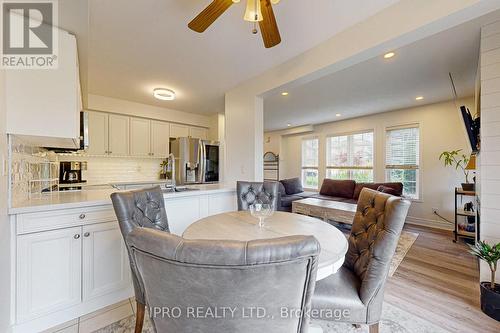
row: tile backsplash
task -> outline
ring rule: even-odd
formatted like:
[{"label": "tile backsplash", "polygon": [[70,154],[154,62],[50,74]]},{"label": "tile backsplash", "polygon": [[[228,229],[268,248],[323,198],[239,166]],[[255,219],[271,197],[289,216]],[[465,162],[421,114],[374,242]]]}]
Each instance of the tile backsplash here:
[{"label": "tile backsplash", "polygon": [[82,178],[87,181],[87,185],[97,185],[118,182],[149,181],[159,180],[161,158],[127,158],[87,156],[83,154],[56,154],[46,149],[30,145],[15,136],[10,136],[10,147],[11,151],[10,166],[10,191],[11,205],[15,206],[19,203],[40,195],[42,191],[46,191],[58,183],[59,171],[59,161],[87,161],[87,169],[82,171]]},{"label": "tile backsplash", "polygon": [[11,155],[10,164],[10,185],[11,201],[12,205],[26,200],[35,195],[39,195],[44,190],[50,189],[57,184],[58,172],[59,174],[58,164],[50,158],[50,152],[42,148],[33,146],[24,142],[20,139],[14,136],[10,136],[10,149]]},{"label": "tile backsplash", "polygon": [[159,176],[161,159],[155,159],[147,158],[143,159],[139,158],[98,157],[79,155],[63,154],[65,155],[58,155],[58,161],[87,161],[87,170],[82,170],[82,178],[87,181],[87,184],[92,185],[104,184],[116,182],[139,181],[159,180]]}]

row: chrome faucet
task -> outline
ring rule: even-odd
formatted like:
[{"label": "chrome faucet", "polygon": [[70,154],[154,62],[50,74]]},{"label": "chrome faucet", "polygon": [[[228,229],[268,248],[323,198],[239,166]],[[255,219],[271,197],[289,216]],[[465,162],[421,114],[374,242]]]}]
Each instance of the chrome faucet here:
[{"label": "chrome faucet", "polygon": [[176,172],[175,161],[175,157],[173,153],[170,153],[167,158],[167,162],[168,164],[167,169],[168,167],[171,171],[171,184],[174,189],[176,188]]}]

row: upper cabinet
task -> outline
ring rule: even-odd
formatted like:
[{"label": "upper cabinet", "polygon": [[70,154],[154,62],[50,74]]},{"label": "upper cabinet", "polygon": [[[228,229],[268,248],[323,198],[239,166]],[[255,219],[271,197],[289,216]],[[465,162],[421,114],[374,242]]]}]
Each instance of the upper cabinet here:
[{"label": "upper cabinet", "polygon": [[103,155],[107,154],[108,150],[108,125],[109,115],[105,113],[97,112],[88,112],[89,116],[89,144],[88,153],[92,155]]},{"label": "upper cabinet", "polygon": [[137,118],[130,118],[130,154],[134,156],[151,156],[151,151],[150,147],[151,143],[151,121],[147,119]]},{"label": "upper cabinet", "polygon": [[208,133],[207,129],[203,128],[195,127],[190,127],[189,130],[189,136],[194,138],[198,138],[203,140],[207,140],[208,134]]},{"label": "upper cabinet", "polygon": [[170,124],[170,137],[174,138],[185,137],[189,137],[198,138],[204,140],[206,140],[208,136],[208,131],[206,128],[187,126],[188,125],[174,124]]},{"label": "upper cabinet", "polygon": [[158,121],[140,118],[132,118],[130,120],[130,155],[135,156],[146,156],[164,158],[168,156],[169,152],[169,142],[170,124],[165,122]]},{"label": "upper cabinet", "polygon": [[177,124],[170,124],[170,137],[175,138],[184,137],[188,137],[189,135],[189,126]]},{"label": "upper cabinet", "polygon": [[129,155],[129,122],[130,118],[126,116],[110,114],[109,117],[109,147],[108,154],[118,156],[125,156]]},{"label": "upper cabinet", "polygon": [[91,111],[93,112],[89,112],[89,144],[88,153],[92,155],[104,155],[125,156],[129,155],[129,118],[130,117]]},{"label": "upper cabinet", "polygon": [[6,125],[7,133],[19,135],[29,136],[31,143],[43,146],[62,148],[74,148],[79,146],[79,113],[81,109],[81,94],[79,86],[78,60],[76,40],[74,36],[64,31],[59,32],[58,69],[44,69],[6,70],[5,78],[7,121]]},{"label": "upper cabinet", "polygon": [[151,150],[152,156],[157,157],[168,157],[169,153],[170,124],[169,123],[151,120]]}]

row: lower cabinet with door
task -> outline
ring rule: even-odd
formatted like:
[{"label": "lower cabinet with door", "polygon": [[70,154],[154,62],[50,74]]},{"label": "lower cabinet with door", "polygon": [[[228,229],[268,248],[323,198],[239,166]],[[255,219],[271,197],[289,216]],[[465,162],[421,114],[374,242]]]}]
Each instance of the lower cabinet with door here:
[{"label": "lower cabinet with door", "polygon": [[[12,332],[39,332],[124,300],[133,296],[133,292],[128,255],[113,208],[109,205],[22,213],[10,217],[16,233],[12,235],[15,249],[12,259],[13,278],[12,285],[14,310]],[[204,217],[237,209],[235,190],[228,190],[188,195],[165,195],[165,203],[171,232],[180,236],[189,225]]]},{"label": "lower cabinet with door", "polygon": [[133,292],[127,252],[112,206],[106,206],[23,214],[14,216],[17,231],[15,264],[16,268],[15,289],[16,314],[14,332],[37,332],[62,322],[68,321],[90,312],[133,296]]}]

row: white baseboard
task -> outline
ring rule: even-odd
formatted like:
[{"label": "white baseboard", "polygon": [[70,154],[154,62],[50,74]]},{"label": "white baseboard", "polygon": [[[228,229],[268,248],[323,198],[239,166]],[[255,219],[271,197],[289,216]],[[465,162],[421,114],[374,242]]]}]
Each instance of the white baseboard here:
[{"label": "white baseboard", "polygon": [[416,225],[428,227],[437,229],[446,230],[450,230],[450,231],[454,229],[454,225],[449,223],[437,220],[435,220],[420,218],[408,216],[406,220],[406,223]]}]

